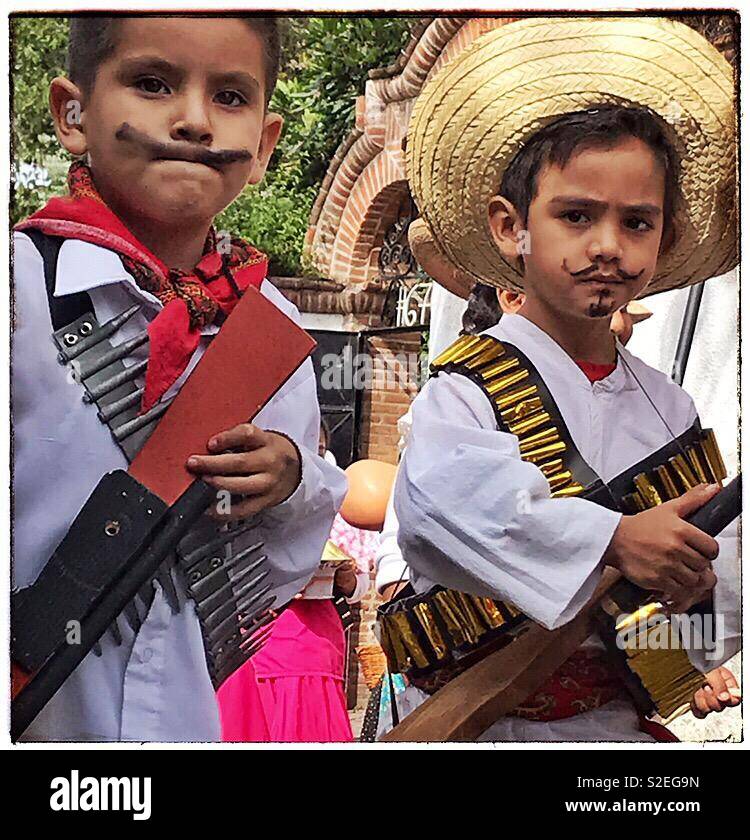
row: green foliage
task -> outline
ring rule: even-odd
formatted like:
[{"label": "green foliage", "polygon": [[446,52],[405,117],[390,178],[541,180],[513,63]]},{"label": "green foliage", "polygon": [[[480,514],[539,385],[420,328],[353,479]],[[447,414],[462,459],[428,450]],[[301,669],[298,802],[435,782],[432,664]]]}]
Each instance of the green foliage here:
[{"label": "green foliage", "polygon": [[48,157],[58,154],[59,149],[47,103],[50,81],[56,76],[64,73],[68,29],[67,18],[11,18],[12,72],[13,76],[12,95],[13,118],[12,135],[15,159],[31,162],[41,163]]},{"label": "green foliage", "polygon": [[[353,126],[356,97],[363,94],[368,70],[392,63],[406,43],[415,18],[334,16],[287,18],[284,22],[282,71],[270,108],[285,117],[284,131],[262,184],[248,188],[216,221],[218,227],[238,233],[269,254],[272,274],[296,275],[304,271],[301,256],[311,210],[333,154]],[[12,196],[12,221],[17,221],[42,205],[49,195],[63,191],[66,165],[55,138],[47,107],[49,81],[63,71],[67,38],[67,18],[12,18],[13,54],[13,137],[15,162],[42,163],[53,177],[50,187],[25,188],[17,185]]]},{"label": "green foliage", "polygon": [[68,27],[67,18],[10,18],[11,44],[12,102],[11,145],[14,162],[36,163],[45,166],[53,177],[49,187],[26,187],[19,184],[13,185],[11,200],[11,221],[14,223],[24,218],[44,204],[48,197],[63,191],[65,168],[55,161],[60,152],[48,106],[48,95],[50,80],[64,72]]},{"label": "green foliage", "polygon": [[[333,153],[353,126],[356,97],[363,94],[369,70],[392,63],[406,44],[415,18],[343,17],[289,18],[284,43],[284,62],[282,78],[296,81],[295,93],[300,105],[288,113],[296,115],[303,109],[318,116],[316,129],[304,135],[303,146],[308,162],[307,176],[312,183],[322,180]],[[289,101],[280,100],[276,110],[287,116],[281,105],[290,106]]]}]

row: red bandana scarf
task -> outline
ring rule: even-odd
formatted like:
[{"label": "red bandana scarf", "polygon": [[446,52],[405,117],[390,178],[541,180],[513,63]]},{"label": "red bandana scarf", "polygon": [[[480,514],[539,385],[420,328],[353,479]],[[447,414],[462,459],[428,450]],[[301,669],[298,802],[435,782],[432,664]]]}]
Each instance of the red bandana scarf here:
[{"label": "red bandana scarf", "polygon": [[265,255],[240,238],[232,237],[224,253],[219,253],[215,232],[211,230],[201,259],[191,273],[169,268],[142,245],[103,201],[96,190],[89,167],[77,161],[71,166],[68,176],[69,197],[52,198],[44,208],[16,226],[17,230],[36,228],[47,234],[88,242],[116,252],[140,288],[158,298],[164,307],[148,326],[150,349],[142,407],[144,412],[153,406],[185,370],[200,340],[200,330],[214,322],[220,313],[229,314],[244,290],[250,286],[258,289],[267,273],[268,261]]}]

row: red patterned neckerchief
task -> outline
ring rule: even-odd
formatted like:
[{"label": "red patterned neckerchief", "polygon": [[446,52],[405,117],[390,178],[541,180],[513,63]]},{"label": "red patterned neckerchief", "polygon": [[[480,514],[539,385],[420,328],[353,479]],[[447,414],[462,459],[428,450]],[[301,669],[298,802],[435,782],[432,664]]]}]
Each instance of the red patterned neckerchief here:
[{"label": "red patterned neckerchief", "polygon": [[162,304],[162,309],[149,325],[149,359],[141,410],[146,411],[156,403],[185,370],[200,341],[200,330],[216,321],[218,313],[229,314],[244,290],[250,286],[258,289],[267,273],[268,261],[265,255],[240,238],[233,237],[227,242],[219,241],[212,228],[205,244],[203,256],[192,272],[171,269],[141,244],[102,200],[94,184],[89,166],[77,161],[70,168],[68,175],[69,196],[53,198],[39,211],[17,226],[17,230],[36,228],[47,234],[85,241],[115,251],[140,288],[154,295]]}]

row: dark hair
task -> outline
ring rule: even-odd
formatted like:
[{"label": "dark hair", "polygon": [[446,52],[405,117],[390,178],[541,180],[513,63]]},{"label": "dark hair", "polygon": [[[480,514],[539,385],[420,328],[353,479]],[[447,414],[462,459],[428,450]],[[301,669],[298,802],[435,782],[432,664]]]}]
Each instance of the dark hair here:
[{"label": "dark hair", "polygon": [[322,432],[324,438],[326,449],[330,448],[331,434],[330,426],[321,414],[320,423],[320,432]]},{"label": "dark hair", "polygon": [[472,289],[467,300],[467,305],[462,317],[462,334],[476,335],[488,329],[498,323],[502,315],[502,311],[498,299],[498,291],[495,287],[477,282]]},{"label": "dark hair", "polygon": [[551,164],[564,167],[575,152],[595,146],[611,147],[622,137],[633,136],[650,147],[664,166],[665,180],[663,241],[669,242],[673,228],[675,209],[679,194],[678,173],[680,163],[659,119],[647,108],[604,105],[583,111],[570,113],[555,120],[534,134],[517,153],[505,171],[499,193],[512,203],[526,223],[529,207],[536,194],[538,174],[544,165]]},{"label": "dark hair", "polygon": [[[68,76],[87,94],[92,90],[99,66],[112,54],[117,44],[117,32],[120,21],[129,16],[74,16],[70,21],[67,68]],[[274,17],[258,17],[250,15],[231,16],[242,20],[257,32],[264,44],[265,86],[265,103],[267,107],[276,85],[279,71],[281,48],[281,40],[278,19]]]}]

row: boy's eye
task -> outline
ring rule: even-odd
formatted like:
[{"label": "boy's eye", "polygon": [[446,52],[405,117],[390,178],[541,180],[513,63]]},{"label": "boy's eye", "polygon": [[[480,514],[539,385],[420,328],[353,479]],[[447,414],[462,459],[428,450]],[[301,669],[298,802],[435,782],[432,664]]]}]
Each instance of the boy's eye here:
[{"label": "boy's eye", "polygon": [[628,218],[625,223],[628,228],[635,231],[644,231],[653,229],[653,225],[644,219],[636,217]]},{"label": "boy's eye", "polygon": [[219,104],[231,107],[238,107],[246,103],[247,101],[243,95],[236,91],[232,90],[225,90],[217,93],[215,99]]},{"label": "boy's eye", "polygon": [[139,89],[150,94],[154,94],[169,93],[169,88],[158,77],[142,77],[135,81],[135,86]]},{"label": "boy's eye", "polygon": [[581,224],[589,221],[589,217],[581,211],[577,210],[569,210],[562,213],[562,218],[574,224]]}]

